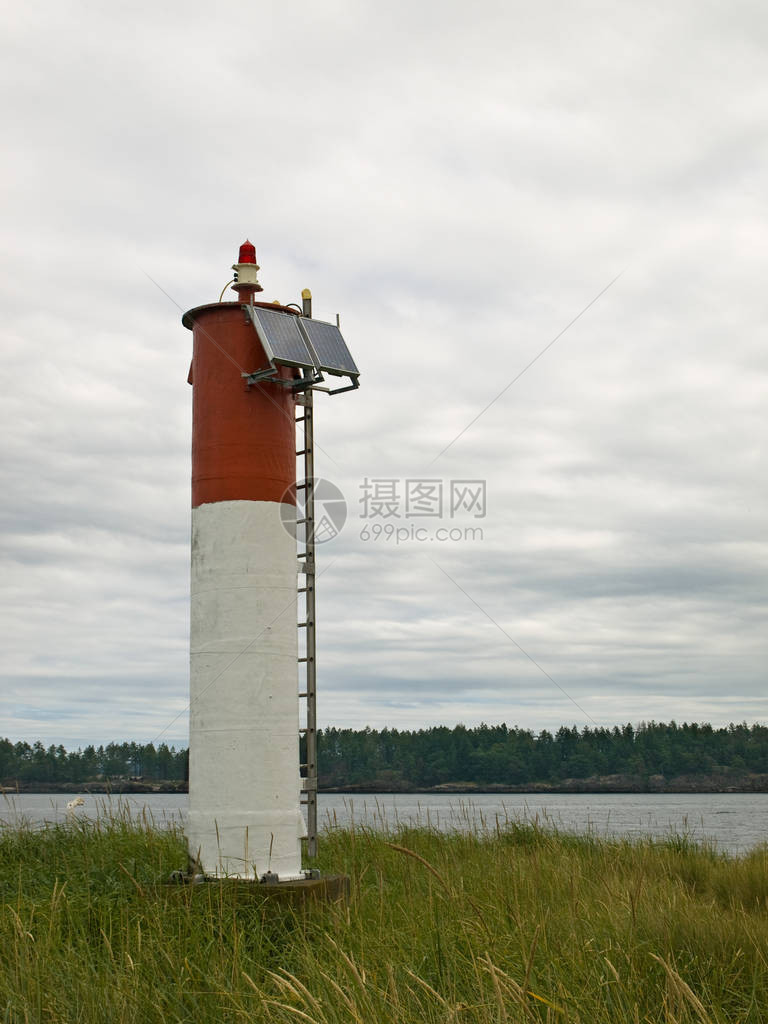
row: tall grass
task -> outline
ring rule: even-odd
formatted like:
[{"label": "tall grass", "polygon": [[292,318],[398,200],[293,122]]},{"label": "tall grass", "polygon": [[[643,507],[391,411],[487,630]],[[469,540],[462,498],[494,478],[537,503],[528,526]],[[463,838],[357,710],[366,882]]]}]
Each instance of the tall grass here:
[{"label": "tall grass", "polygon": [[768,1022],[768,853],[764,848],[737,860],[679,837],[634,843],[568,835],[527,822],[507,821],[482,831],[444,834],[427,827],[329,829],[324,838],[317,867],[351,876],[350,904],[291,906],[265,899],[254,886],[213,883],[190,887],[165,884],[172,870],[186,866],[183,834],[126,815],[35,830],[23,827],[0,833],[0,1019],[9,1022],[216,1022],[257,1021],[328,1024],[518,1022]]}]

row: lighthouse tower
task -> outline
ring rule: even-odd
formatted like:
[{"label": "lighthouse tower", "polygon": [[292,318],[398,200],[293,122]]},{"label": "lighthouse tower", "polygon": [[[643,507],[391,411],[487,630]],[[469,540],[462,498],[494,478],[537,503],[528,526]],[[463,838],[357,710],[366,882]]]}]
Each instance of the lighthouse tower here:
[{"label": "lighthouse tower", "polygon": [[[300,777],[298,589],[307,590],[306,581],[297,585],[297,539],[285,524],[296,521],[296,405],[310,403],[314,388],[333,394],[346,389],[322,387],[325,372],[347,377],[357,387],[357,370],[336,327],[301,315],[307,309],[255,301],[261,289],[254,246],[245,242],[234,265],[236,300],[198,306],[185,313],[182,321],[193,333],[193,353],[189,380],[193,387],[190,687],[190,754],[188,844],[194,870],[207,876],[289,880],[303,878],[301,840],[308,832],[301,810],[301,794],[308,786]],[[305,559],[303,573],[314,572]]]}]

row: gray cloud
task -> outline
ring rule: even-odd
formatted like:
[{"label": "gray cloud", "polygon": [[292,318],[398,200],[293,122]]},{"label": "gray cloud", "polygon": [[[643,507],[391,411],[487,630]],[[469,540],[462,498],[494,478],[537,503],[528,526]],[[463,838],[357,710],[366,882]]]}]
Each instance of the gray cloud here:
[{"label": "gray cloud", "polygon": [[[309,284],[320,318],[341,312],[343,329],[363,370],[363,391],[319,404],[318,471],[340,484],[351,506],[346,531],[321,553],[320,612],[321,715],[323,722],[404,726],[503,719],[536,728],[593,719],[765,719],[766,506],[763,444],[768,376],[765,291],[766,17],[759,4],[610,6],[584,1],[562,8],[481,5],[261,4],[238,13],[237,27],[200,3],[98,7],[84,1],[52,8],[33,3],[9,12],[0,66],[4,97],[2,352],[0,552],[4,585],[0,735],[72,744],[123,738],[186,740],[189,510],[190,339],[178,311],[217,298],[242,238],[256,242],[267,298],[293,299]],[[359,497],[364,478],[486,478],[489,504],[481,541],[362,541]],[[622,269],[621,279],[436,462],[431,460]],[[441,565],[585,710],[582,714],[430,561]]]}]

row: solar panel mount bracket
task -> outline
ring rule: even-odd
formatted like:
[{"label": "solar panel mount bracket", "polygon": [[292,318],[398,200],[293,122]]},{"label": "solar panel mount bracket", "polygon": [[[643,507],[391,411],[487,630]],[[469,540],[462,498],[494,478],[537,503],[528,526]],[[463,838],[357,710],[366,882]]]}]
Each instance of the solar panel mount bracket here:
[{"label": "solar panel mount bracket", "polygon": [[274,379],[278,372],[276,366],[272,366],[252,373],[242,372],[240,377],[244,378],[248,387],[255,385],[264,380]]},{"label": "solar panel mount bracket", "polygon": [[318,387],[316,386],[312,389],[314,390],[326,393],[330,396],[358,389],[360,385],[357,377],[350,376],[349,378],[351,382],[349,385],[339,388],[333,389],[326,387]]}]

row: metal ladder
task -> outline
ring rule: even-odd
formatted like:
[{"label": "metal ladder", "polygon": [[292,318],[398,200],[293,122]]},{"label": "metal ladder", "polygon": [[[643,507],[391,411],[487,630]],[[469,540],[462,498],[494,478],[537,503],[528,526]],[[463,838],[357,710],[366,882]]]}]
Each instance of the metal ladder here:
[{"label": "metal ladder", "polygon": [[[296,424],[302,426],[303,442],[296,452],[297,458],[303,457],[303,480],[297,483],[297,502],[303,490],[303,518],[297,518],[297,545],[305,550],[298,550],[299,572],[299,594],[299,608],[303,608],[303,621],[298,622],[299,632],[304,634],[303,657],[301,641],[299,645],[299,669],[300,681],[299,698],[306,700],[306,725],[298,730],[305,740],[306,760],[299,765],[302,781],[301,804],[306,807],[307,829],[306,835],[307,855],[313,858],[317,853],[317,739],[316,716],[315,537],[313,422],[313,393],[311,387],[296,395],[297,411]],[[304,527],[302,540],[300,526]]]}]

